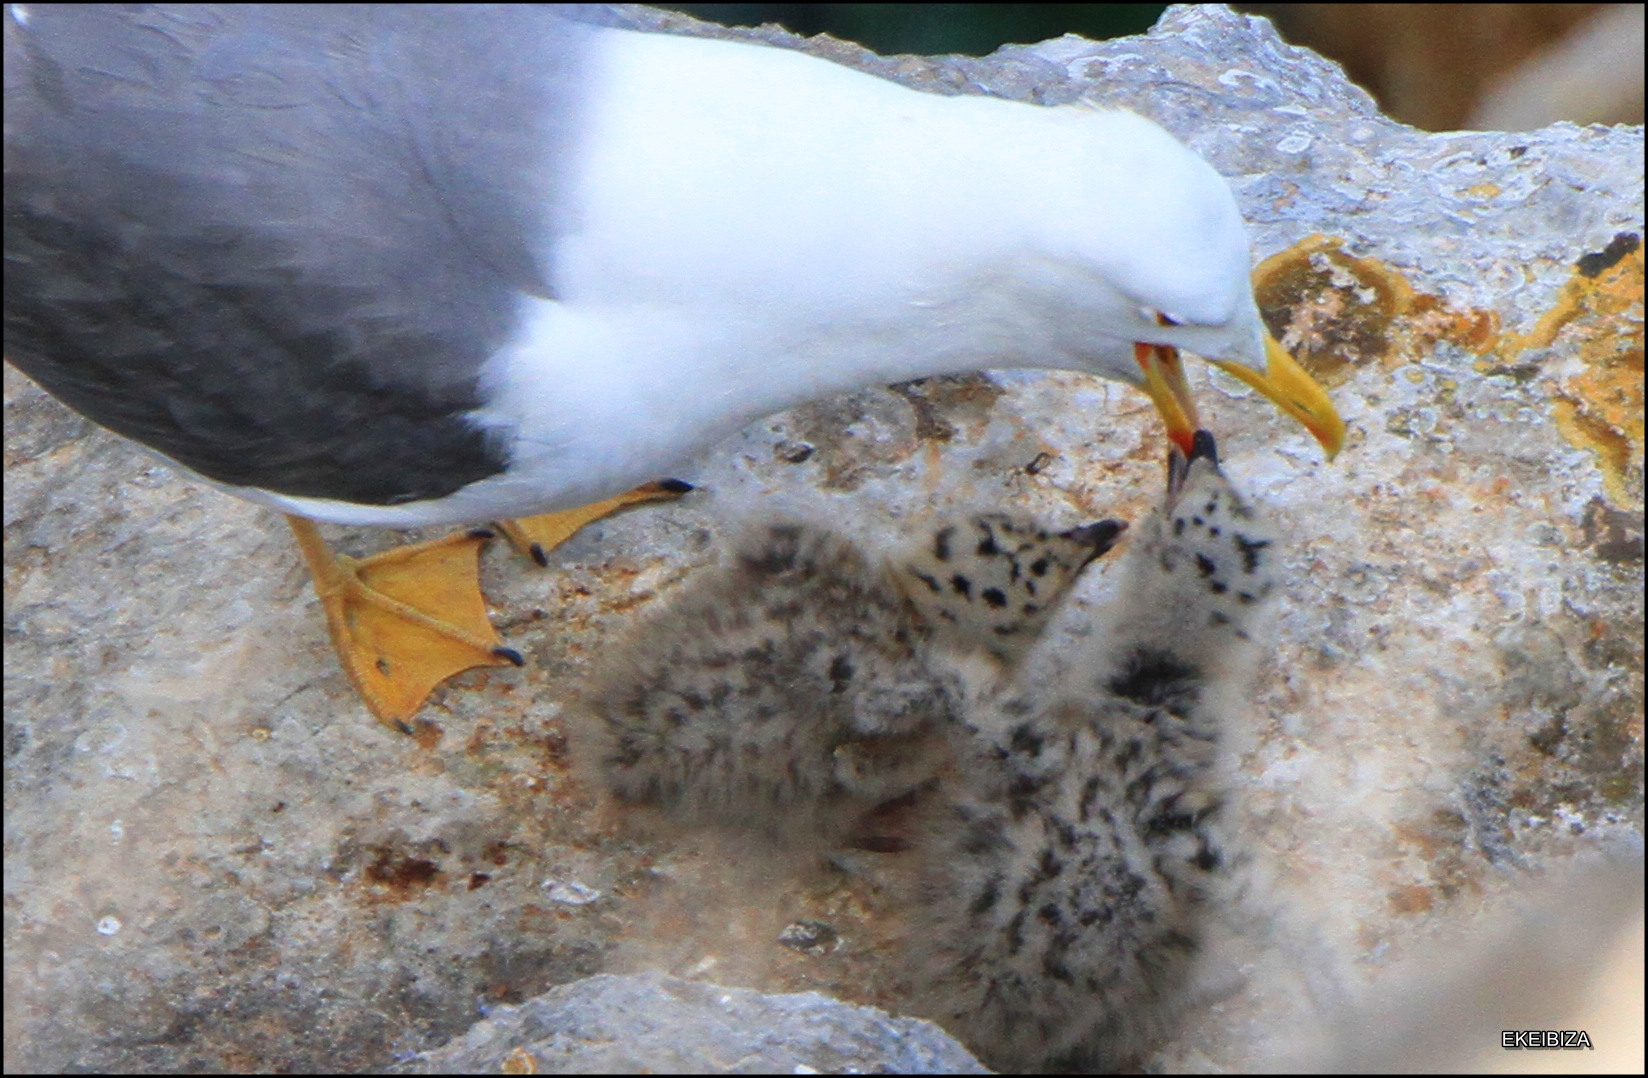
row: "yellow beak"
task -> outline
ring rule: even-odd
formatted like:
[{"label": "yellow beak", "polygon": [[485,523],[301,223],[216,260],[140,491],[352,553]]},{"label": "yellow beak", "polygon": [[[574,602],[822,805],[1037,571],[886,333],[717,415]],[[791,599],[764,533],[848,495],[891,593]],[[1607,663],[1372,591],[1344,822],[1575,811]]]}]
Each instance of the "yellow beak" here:
[{"label": "yellow beak", "polygon": [[[1285,413],[1300,422],[1322,446],[1329,461],[1342,449],[1346,427],[1324,389],[1267,333],[1265,340],[1269,370],[1263,375],[1239,363],[1214,359],[1207,360],[1261,393]],[[1135,344],[1135,355],[1146,380],[1143,388],[1162,417],[1169,438],[1189,457],[1194,433],[1201,425],[1184,375],[1178,350],[1170,346]]]},{"label": "yellow beak", "polygon": [[1303,369],[1279,343],[1265,334],[1268,372],[1260,374],[1241,364],[1213,359],[1208,361],[1260,392],[1286,414],[1300,422],[1322,446],[1329,461],[1342,449],[1345,433],[1345,425],[1324,389]]}]

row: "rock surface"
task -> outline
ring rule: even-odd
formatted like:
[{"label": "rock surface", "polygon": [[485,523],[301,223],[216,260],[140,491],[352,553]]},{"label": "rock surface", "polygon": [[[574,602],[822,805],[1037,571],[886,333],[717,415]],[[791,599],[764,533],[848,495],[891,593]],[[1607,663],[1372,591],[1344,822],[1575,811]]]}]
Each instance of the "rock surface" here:
[{"label": "rock surface", "polygon": [[[482,578],[500,632],[530,659],[526,669],[470,672],[435,694],[415,739],[390,737],[360,708],[333,659],[300,559],[276,516],[199,486],[66,411],[6,369],[6,682],[5,1063],[7,1070],[368,1070],[449,1042],[485,1013],[594,973],[654,970],[774,992],[813,990],[895,1012],[905,992],[895,855],[866,854],[808,874],[715,846],[707,836],[638,836],[603,815],[571,769],[561,709],[595,652],[716,554],[740,521],[782,508],[851,524],[869,536],[955,506],[1009,506],[1067,523],[1144,514],[1160,488],[1161,435],[1142,396],[1074,374],[999,372],[858,392],[758,422],[677,472],[703,489],[676,505],[646,506],[590,528],[554,553],[548,573],[493,550]],[[1262,501],[1287,535],[1287,585],[1274,643],[1254,690],[1244,820],[1273,873],[1280,943],[1237,941],[1227,990],[1156,1061],[1164,1068],[1242,1068],[1310,1014],[1310,986],[1288,970],[1302,938],[1364,980],[1468,927],[1527,880],[1595,850],[1641,850],[1643,682],[1642,128],[1430,135],[1389,122],[1329,62],[1280,42],[1265,22],[1210,6],[1171,9],[1151,35],[1097,44],[1070,37],[979,58],[877,57],[843,43],[729,30],[815,52],[932,91],[1124,105],[1164,123],[1229,177],[1251,226],[1262,306],[1273,330],[1331,387],[1351,434],[1336,463],[1239,385],[1197,365],[1190,377],[1233,476]],[[1066,611],[1064,632],[1081,632],[1110,582],[1099,572]],[[656,28],[697,29],[675,14],[625,8],[612,17]],[[398,540],[378,530],[328,530],[351,553]],[[829,946],[791,947],[799,923]]]},{"label": "rock surface", "polygon": [[891,1017],[873,1008],[853,1007],[814,993],[771,995],[655,974],[632,976],[600,975],[557,988],[517,1007],[501,1006],[456,1041],[396,1066],[397,1073],[679,1073],[803,1074],[808,1073],[989,1073],[950,1037],[932,1023]]}]

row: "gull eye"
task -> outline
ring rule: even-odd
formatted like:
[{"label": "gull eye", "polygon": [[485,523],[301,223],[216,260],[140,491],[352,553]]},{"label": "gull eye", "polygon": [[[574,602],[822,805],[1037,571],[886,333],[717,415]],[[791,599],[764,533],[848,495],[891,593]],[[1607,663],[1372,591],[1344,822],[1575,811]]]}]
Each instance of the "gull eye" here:
[{"label": "gull eye", "polygon": [[1158,311],[1155,314],[1155,320],[1157,325],[1165,327],[1172,327],[1181,325],[1181,323],[1162,312]]}]

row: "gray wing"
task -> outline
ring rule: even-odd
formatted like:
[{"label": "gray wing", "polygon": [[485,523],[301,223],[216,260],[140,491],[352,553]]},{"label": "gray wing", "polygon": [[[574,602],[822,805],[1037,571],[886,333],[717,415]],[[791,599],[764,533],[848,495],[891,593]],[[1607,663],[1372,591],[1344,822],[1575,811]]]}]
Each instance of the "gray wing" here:
[{"label": "gray wing", "polygon": [[96,421],[221,482],[376,505],[439,497],[504,468],[508,453],[460,417],[479,404],[478,368],[511,331],[519,295],[553,295],[546,269],[558,168],[572,134],[581,30],[543,7],[307,6],[171,7],[32,5],[5,23],[5,345],[8,358],[55,395]]}]

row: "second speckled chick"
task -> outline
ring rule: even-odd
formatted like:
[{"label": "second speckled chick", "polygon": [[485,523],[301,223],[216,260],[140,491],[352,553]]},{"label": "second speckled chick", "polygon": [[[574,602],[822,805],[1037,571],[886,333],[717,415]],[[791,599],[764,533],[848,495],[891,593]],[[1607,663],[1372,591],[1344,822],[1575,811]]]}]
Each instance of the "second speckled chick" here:
[{"label": "second speckled chick", "polygon": [[1191,458],[1173,453],[1164,505],[1139,528],[1122,563],[1118,598],[1094,614],[1095,632],[1073,649],[1064,675],[1014,687],[968,712],[954,729],[969,733],[958,774],[945,783],[944,809],[932,817],[912,956],[921,998],[916,1011],[941,1022],[992,1069],[1029,1073],[1126,1070],[1138,1067],[1185,1009],[1208,918],[1227,907],[1239,884],[1246,846],[1228,825],[1226,805],[1239,787],[1230,753],[1246,714],[1241,701],[1277,568],[1271,528],[1220,469],[1212,435],[1198,431]]}]

